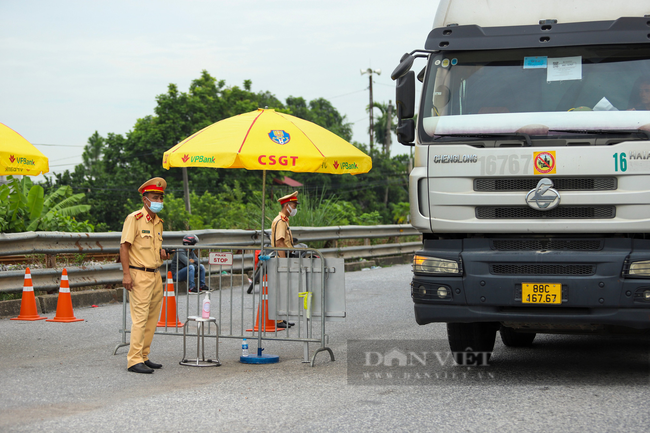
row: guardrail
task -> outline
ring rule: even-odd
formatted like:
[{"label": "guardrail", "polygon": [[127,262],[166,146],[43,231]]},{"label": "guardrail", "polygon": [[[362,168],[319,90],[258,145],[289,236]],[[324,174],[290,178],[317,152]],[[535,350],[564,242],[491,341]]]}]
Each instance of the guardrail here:
[{"label": "guardrail", "polygon": [[[118,254],[121,232],[96,233],[29,232],[25,233],[0,234],[0,256],[39,254],[51,255],[76,253],[80,254],[95,253]],[[319,241],[413,236],[421,234],[410,225],[381,225],[374,226],[298,227],[291,227],[294,237],[305,243]],[[407,242],[319,249],[325,257],[360,258],[369,258],[412,253],[422,248],[421,242]],[[67,267],[70,288],[101,285],[121,284],[123,275],[120,263],[75,267]],[[259,245],[261,232],[257,230],[199,230],[191,232],[198,235],[201,241],[201,246],[222,245],[254,248]],[[45,291],[59,289],[61,269],[46,268],[31,270],[33,282],[35,289]],[[0,271],[0,293],[17,293],[22,290],[24,275],[23,271]],[[166,231],[164,235],[164,246],[174,248],[179,247],[186,232]],[[253,258],[251,253],[234,257],[240,267],[243,259],[245,271],[253,268]]]},{"label": "guardrail", "polygon": [[[40,254],[99,253],[119,253],[120,232],[97,233],[37,232],[18,233],[0,234],[0,256],[13,255]],[[380,225],[378,226],[346,226],[324,227],[292,227],[292,234],[302,242],[307,242],[346,239],[375,238],[386,237],[420,235],[418,231],[410,225]],[[260,242],[260,230],[197,230],[191,232],[199,236],[202,245],[250,246]],[[180,244],[187,231],[164,231],[165,244]]]}]

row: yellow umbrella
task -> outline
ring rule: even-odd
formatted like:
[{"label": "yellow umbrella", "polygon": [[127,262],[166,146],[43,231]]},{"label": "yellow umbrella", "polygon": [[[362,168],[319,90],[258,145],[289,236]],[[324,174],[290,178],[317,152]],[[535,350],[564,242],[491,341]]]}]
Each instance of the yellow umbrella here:
[{"label": "yellow umbrella", "polygon": [[[163,156],[163,168],[180,167],[244,168],[250,170],[263,170],[262,219],[262,230],[264,225],[266,170],[344,174],[359,174],[368,172],[372,167],[371,158],[349,143],[328,130],[308,121],[270,109],[259,109],[255,111],[231,117],[215,123],[199,131],[165,152]],[[262,236],[262,250],[264,249]]]},{"label": "yellow umbrella", "polygon": [[22,136],[4,124],[0,123],[0,175],[25,175],[36,176],[40,174],[49,172],[48,158],[45,156]]},{"label": "yellow umbrella", "polygon": [[184,140],[166,152],[163,157],[163,168],[177,167],[244,168],[250,170],[273,170],[284,171],[341,174],[358,174],[368,172],[372,167],[371,158],[343,139],[331,132],[311,122],[270,109],[257,109],[259,110],[225,119],[207,127]]}]

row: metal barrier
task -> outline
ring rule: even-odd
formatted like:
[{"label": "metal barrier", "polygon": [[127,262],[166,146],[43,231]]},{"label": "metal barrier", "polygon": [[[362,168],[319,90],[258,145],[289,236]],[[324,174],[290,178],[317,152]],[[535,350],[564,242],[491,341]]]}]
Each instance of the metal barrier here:
[{"label": "metal barrier", "polygon": [[[0,233],[0,256],[36,254],[52,254],[119,253],[121,232],[96,233],[36,232],[25,232],[23,233]],[[418,231],[410,225],[380,225],[376,226],[345,226],[323,227],[292,227],[292,234],[302,242],[324,241],[342,239],[356,239],[421,235]],[[246,247],[260,242],[260,230],[193,230],[192,232],[200,237],[202,244]],[[164,231],[165,242],[180,243],[187,231]]]},{"label": "metal barrier", "polygon": [[[289,249],[264,247],[264,255],[258,264],[252,288],[245,271],[247,262],[254,259],[256,251],[260,251],[260,246],[248,246],[243,248],[228,246],[197,246],[177,245],[168,248],[189,250],[195,252],[199,263],[204,263],[206,258],[205,279],[211,302],[211,315],[217,319],[219,335],[212,338],[228,338],[239,339],[257,337],[259,351],[263,340],[303,342],[303,362],[314,365],[316,355],[323,351],[329,352],[332,362],[335,356],[326,344],[325,322],[331,319],[327,316],[326,307],[330,302],[326,283],[329,275],[336,271],[327,260],[338,260],[340,277],[344,276],[343,259],[325,259],[320,251],[312,249],[291,249],[300,256],[294,259],[273,258],[266,260],[269,253],[275,254]],[[165,317],[167,309],[161,308],[161,322],[165,323],[156,330],[157,335],[183,336],[183,330],[178,324],[193,315],[201,315],[202,299],[205,292],[189,293],[189,272],[184,282],[178,280],[178,271],[174,277],[174,295],[176,306],[176,316],[172,319],[175,326],[169,326],[169,317]],[[127,292],[124,290],[122,326],[120,330],[122,339],[113,352],[114,356],[120,347],[127,346],[126,335],[131,332],[127,325]],[[282,278],[277,275],[283,272],[288,273],[294,272],[299,275],[298,287],[293,287],[291,278]],[[310,358],[309,343],[320,345]],[[276,327],[277,320],[284,320],[285,329]],[[199,275],[195,275],[195,288],[200,286]],[[299,301],[304,308],[297,311],[294,307]],[[171,259],[176,261],[179,270],[178,253]],[[290,319],[296,320],[295,327],[289,325]],[[169,269],[169,261],[165,266],[165,275]],[[178,291],[183,282],[186,290]],[[314,333],[315,321],[318,332]],[[286,311],[277,312],[286,306]],[[268,305],[274,305],[272,312]],[[178,312],[184,312],[182,319]],[[269,285],[267,294],[267,280]]]}]

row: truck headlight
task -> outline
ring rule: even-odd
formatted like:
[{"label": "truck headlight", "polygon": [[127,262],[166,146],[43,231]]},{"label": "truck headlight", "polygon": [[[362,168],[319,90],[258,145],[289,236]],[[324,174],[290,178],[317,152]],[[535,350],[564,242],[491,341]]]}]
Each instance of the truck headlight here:
[{"label": "truck headlight", "polygon": [[642,278],[650,278],[650,259],[645,261],[638,261],[630,263],[629,268],[627,275],[630,276]]},{"label": "truck headlight", "polygon": [[441,274],[461,274],[462,269],[457,261],[439,258],[416,255],[414,257],[414,272],[418,273]]}]

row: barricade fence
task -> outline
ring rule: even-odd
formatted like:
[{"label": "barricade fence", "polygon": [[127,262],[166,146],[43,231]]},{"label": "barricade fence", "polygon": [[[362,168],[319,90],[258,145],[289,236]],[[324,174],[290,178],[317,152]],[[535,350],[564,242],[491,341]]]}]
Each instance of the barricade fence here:
[{"label": "barricade fence", "polygon": [[[171,275],[172,291],[167,278],[163,278],[163,301],[156,335],[183,336],[183,327],[189,326],[191,317],[201,317],[203,300],[206,295],[210,297],[211,315],[216,318],[217,333],[213,335],[209,328],[205,338],[257,339],[260,355],[264,339],[303,343],[303,361],[313,366],[318,352],[327,351],[334,362],[333,352],[327,345],[326,322],[332,320],[345,320],[345,295],[343,259],[325,258],[320,251],[313,249],[264,248],[262,253],[260,246],[248,246],[244,248],[228,246],[205,246],[174,245],[166,247],[177,250],[174,256],[166,263],[164,272],[167,276],[173,267],[176,271]],[[128,294],[125,289],[122,312],[121,341],[115,348],[113,355],[123,346],[128,346],[126,335],[130,333],[130,314],[127,307]],[[193,251],[196,258],[192,275],[180,261],[179,249],[184,249],[188,258]],[[252,281],[245,273],[249,260],[253,262],[255,272]],[[206,291],[200,291],[203,272],[203,266]],[[319,347],[310,355],[310,343]],[[281,251],[291,257],[279,257]],[[190,291],[191,286],[198,290],[194,293]]]},{"label": "barricade fence", "polygon": [[[292,228],[292,234],[302,242],[333,241],[353,239],[395,238],[392,243],[342,247],[323,248],[319,250],[323,257],[331,258],[340,257],[347,259],[370,258],[413,253],[421,248],[421,241],[413,242],[396,242],[399,237],[420,235],[411,225],[384,225],[376,226],[301,227]],[[74,253],[78,254],[97,253],[118,254],[121,233],[71,233],[49,232],[27,232],[29,233],[0,234],[0,257],[33,254],[44,254],[53,258],[52,262],[56,262],[56,255]],[[261,232],[252,230],[200,230],[192,232],[200,236],[202,246],[219,245],[235,251],[243,248],[244,253],[235,255],[234,259],[237,263],[237,268],[243,267],[244,272],[250,271],[253,267],[252,245],[259,244]],[[98,265],[67,267],[71,288],[106,285],[122,285],[122,266],[118,262]],[[53,291],[58,289],[60,282],[61,266],[31,269],[35,290],[40,291]],[[18,293],[22,291],[24,270],[0,271],[0,293]],[[187,232],[164,232],[165,245],[179,243]],[[208,257],[202,257],[201,262],[205,267]]]}]

